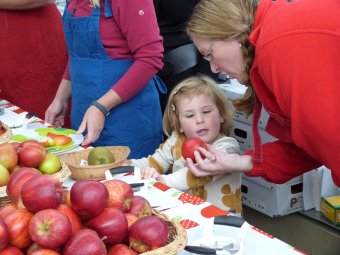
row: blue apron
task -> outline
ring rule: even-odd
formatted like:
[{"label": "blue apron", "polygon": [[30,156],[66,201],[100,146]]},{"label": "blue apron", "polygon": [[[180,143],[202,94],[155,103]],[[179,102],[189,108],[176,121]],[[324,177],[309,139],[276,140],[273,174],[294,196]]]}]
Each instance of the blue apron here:
[{"label": "blue apron", "polygon": [[[84,114],[89,107],[91,102],[98,99],[111,89],[113,85],[123,76],[133,63],[135,61],[128,59],[111,59],[105,50],[102,44],[99,31],[100,12],[100,8],[94,8],[91,15],[87,17],[73,17],[66,6],[63,18],[64,30],[70,61],[70,72],[72,96],[71,125],[73,129],[77,130],[82,122]],[[93,146],[115,146],[122,145],[129,146],[131,152],[129,158],[139,158],[153,154],[155,150],[163,142],[162,121],[161,109],[159,99],[158,90],[162,93],[166,93],[166,89],[164,83],[155,75],[142,90],[127,102],[124,102],[112,109],[109,115],[105,119],[105,124],[100,136]],[[105,0],[105,17],[112,17],[113,15],[108,0]]]}]

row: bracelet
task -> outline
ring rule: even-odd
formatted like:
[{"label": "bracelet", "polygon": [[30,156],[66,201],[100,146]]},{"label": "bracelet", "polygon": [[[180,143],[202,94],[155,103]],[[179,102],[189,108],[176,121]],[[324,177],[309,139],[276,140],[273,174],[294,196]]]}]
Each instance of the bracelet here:
[{"label": "bracelet", "polygon": [[95,100],[91,102],[91,105],[94,106],[100,110],[104,115],[106,117],[109,115],[110,111],[106,109],[103,105],[98,102],[98,101]]}]

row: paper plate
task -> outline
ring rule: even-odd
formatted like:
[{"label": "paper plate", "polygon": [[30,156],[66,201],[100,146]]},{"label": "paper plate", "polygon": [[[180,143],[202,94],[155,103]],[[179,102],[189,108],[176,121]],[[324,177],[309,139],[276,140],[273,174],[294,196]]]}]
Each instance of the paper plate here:
[{"label": "paper plate", "polygon": [[33,139],[39,141],[39,140],[42,136],[46,136],[48,132],[51,132],[57,134],[69,136],[71,139],[72,137],[72,142],[69,143],[64,145],[57,146],[57,145],[46,147],[46,151],[52,152],[56,154],[62,153],[66,151],[70,150],[80,145],[82,142],[84,138],[82,134],[77,134],[75,130],[63,128],[55,128],[41,127],[43,128],[27,129],[26,129],[19,133],[14,134],[11,138],[11,141],[20,142],[27,141],[25,140]]}]

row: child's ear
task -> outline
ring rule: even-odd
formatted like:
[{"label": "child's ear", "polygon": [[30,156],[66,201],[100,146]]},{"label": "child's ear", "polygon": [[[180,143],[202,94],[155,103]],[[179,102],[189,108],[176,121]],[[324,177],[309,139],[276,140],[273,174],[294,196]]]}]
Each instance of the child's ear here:
[{"label": "child's ear", "polygon": [[184,133],[184,131],[181,126],[179,130],[181,132],[179,133]]}]

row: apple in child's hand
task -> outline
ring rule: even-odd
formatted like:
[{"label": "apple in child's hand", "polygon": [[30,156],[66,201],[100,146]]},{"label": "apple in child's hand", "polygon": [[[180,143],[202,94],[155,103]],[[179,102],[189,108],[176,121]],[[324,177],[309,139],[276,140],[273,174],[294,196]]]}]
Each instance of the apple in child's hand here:
[{"label": "apple in child's hand", "polygon": [[45,175],[40,175],[30,179],[23,185],[21,192],[21,198],[24,205],[28,210],[34,213],[40,211],[40,210],[56,208],[63,202],[64,198],[64,191],[61,182],[52,176],[43,174]]},{"label": "apple in child's hand", "polygon": [[106,248],[104,244],[95,231],[90,229],[81,229],[78,233],[72,236],[67,242],[64,247],[63,251],[63,255],[106,255]]},{"label": "apple in child's hand", "polygon": [[4,249],[9,243],[10,239],[9,232],[7,226],[2,218],[0,216],[0,251]]},{"label": "apple in child's hand", "polygon": [[127,183],[123,181],[119,180],[109,180],[104,182],[104,184],[108,191],[109,195],[109,197],[108,202],[106,207],[112,207],[117,208],[124,212],[128,212],[130,208],[132,203],[133,191],[130,185]]},{"label": "apple in child's hand", "polygon": [[181,149],[183,158],[191,158],[194,164],[195,162],[196,164],[195,154],[194,156],[194,151],[198,151],[202,157],[203,158],[205,158],[205,156],[200,152],[198,148],[201,147],[205,149],[208,149],[206,144],[200,139],[195,137],[191,137],[193,138],[187,138],[183,143]]},{"label": "apple in child's hand", "polygon": [[152,213],[152,208],[148,200],[141,196],[135,195],[132,199],[132,204],[130,209],[128,212],[135,215],[139,218],[153,214]]},{"label": "apple in child's hand", "polygon": [[107,254],[108,255],[138,255],[138,254],[127,246],[128,245],[122,244],[116,244],[109,248]]},{"label": "apple in child's hand", "polygon": [[69,218],[65,215],[58,211],[54,209],[47,209],[38,212],[34,214],[29,224],[29,233],[33,241],[39,245],[45,248],[51,249],[55,249],[64,245],[71,235],[72,233],[71,224]]},{"label": "apple in child's hand", "polygon": [[71,188],[70,195],[70,199],[72,207],[77,214],[84,220],[87,220],[101,213],[107,205],[109,196],[108,190],[106,188],[103,183],[93,180],[80,180],[75,183]]},{"label": "apple in child's hand", "polygon": [[87,225],[90,228],[96,231],[100,237],[103,238],[103,242],[107,244],[116,244],[122,242],[127,237],[128,233],[128,223],[126,218],[123,212],[116,208],[105,208],[103,212],[96,216],[91,219],[90,220]]},{"label": "apple in child's hand", "polygon": [[152,215],[146,216],[141,218],[134,223],[130,228],[129,233],[129,242],[132,249],[138,253],[142,253],[156,249],[165,246],[167,242],[168,234],[168,224],[164,221],[156,216]]},{"label": "apple in child's hand", "polygon": [[61,169],[61,162],[58,156],[48,151],[44,159],[38,168],[42,173],[51,175],[57,172]]}]

